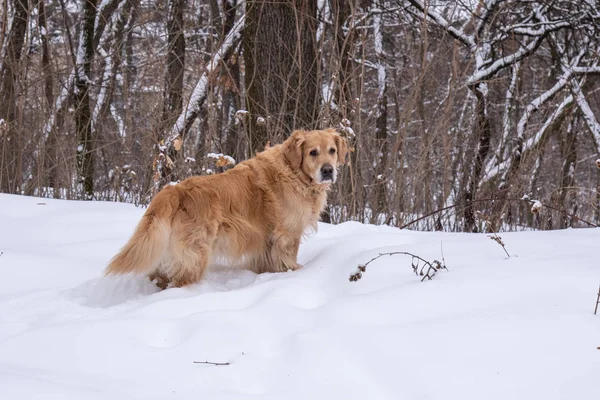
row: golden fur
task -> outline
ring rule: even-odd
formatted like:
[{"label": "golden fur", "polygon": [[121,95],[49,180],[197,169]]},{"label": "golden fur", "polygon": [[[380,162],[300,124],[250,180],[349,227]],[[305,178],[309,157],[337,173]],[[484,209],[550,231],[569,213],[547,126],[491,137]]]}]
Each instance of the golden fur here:
[{"label": "golden fur", "polygon": [[223,260],[230,263],[242,264],[256,272],[280,272],[302,268],[297,262],[298,247],[303,234],[309,230],[316,229],[318,218],[326,203],[327,189],[335,180],[338,165],[344,163],[347,151],[346,141],[333,129],[310,131],[295,131],[284,143],[267,148],[256,156],[219,175],[190,177],[178,184],[164,187],[153,199],[129,241],[112,260],[106,269],[106,274],[145,273],[161,288],[185,286],[200,280],[208,264],[216,260]]}]

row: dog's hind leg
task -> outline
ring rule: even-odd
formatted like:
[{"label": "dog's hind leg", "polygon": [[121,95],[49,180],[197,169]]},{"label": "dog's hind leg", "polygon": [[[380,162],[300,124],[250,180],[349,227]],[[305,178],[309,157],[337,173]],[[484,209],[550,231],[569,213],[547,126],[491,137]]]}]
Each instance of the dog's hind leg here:
[{"label": "dog's hind leg", "polygon": [[207,248],[191,248],[185,251],[185,254],[181,254],[173,260],[172,268],[171,287],[181,287],[196,283],[201,279],[207,267],[209,259],[209,253]]},{"label": "dog's hind leg", "polygon": [[169,274],[171,278],[171,282],[170,287],[181,287],[196,283],[201,279],[208,265],[211,253],[212,247],[215,241],[218,227],[217,225],[208,224],[203,226],[189,225],[185,227],[181,230],[178,240],[174,240],[175,245],[171,251],[171,264],[169,268]]},{"label": "dog's hind leg", "polygon": [[155,270],[155,271],[148,275],[149,280],[154,283],[156,284],[156,286],[163,290],[165,290],[168,286],[170,282],[170,278],[162,271],[158,269]]}]

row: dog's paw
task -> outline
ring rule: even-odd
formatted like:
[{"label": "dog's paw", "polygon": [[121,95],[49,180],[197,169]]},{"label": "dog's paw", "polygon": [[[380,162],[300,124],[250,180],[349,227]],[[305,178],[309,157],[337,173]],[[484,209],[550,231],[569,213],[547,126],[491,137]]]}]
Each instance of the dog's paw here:
[{"label": "dog's paw", "polygon": [[158,271],[155,271],[148,276],[149,280],[156,285],[159,289],[164,290],[168,288],[170,281],[169,277],[163,273]]},{"label": "dog's paw", "polygon": [[293,265],[288,267],[288,272],[295,271],[302,269],[304,266],[300,264],[296,263]]}]

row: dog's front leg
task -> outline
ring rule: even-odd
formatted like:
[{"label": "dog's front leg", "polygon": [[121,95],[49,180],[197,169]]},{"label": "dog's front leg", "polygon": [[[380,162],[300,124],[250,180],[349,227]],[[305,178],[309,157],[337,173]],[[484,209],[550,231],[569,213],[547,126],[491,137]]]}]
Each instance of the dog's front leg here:
[{"label": "dog's front leg", "polygon": [[295,271],[303,267],[297,261],[297,257],[300,241],[300,236],[291,232],[280,230],[274,232],[271,249],[271,255],[273,272],[284,272],[290,269]]}]

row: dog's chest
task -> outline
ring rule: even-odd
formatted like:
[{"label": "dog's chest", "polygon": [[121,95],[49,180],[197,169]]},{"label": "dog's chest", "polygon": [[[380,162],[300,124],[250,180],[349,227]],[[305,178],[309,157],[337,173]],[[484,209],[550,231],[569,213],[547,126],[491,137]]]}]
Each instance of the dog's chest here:
[{"label": "dog's chest", "polygon": [[283,223],[286,229],[286,230],[303,232],[306,228],[315,226],[321,212],[325,205],[326,199],[326,193],[304,193],[304,196],[291,196],[285,199],[284,206],[286,210],[282,213],[283,217]]}]

